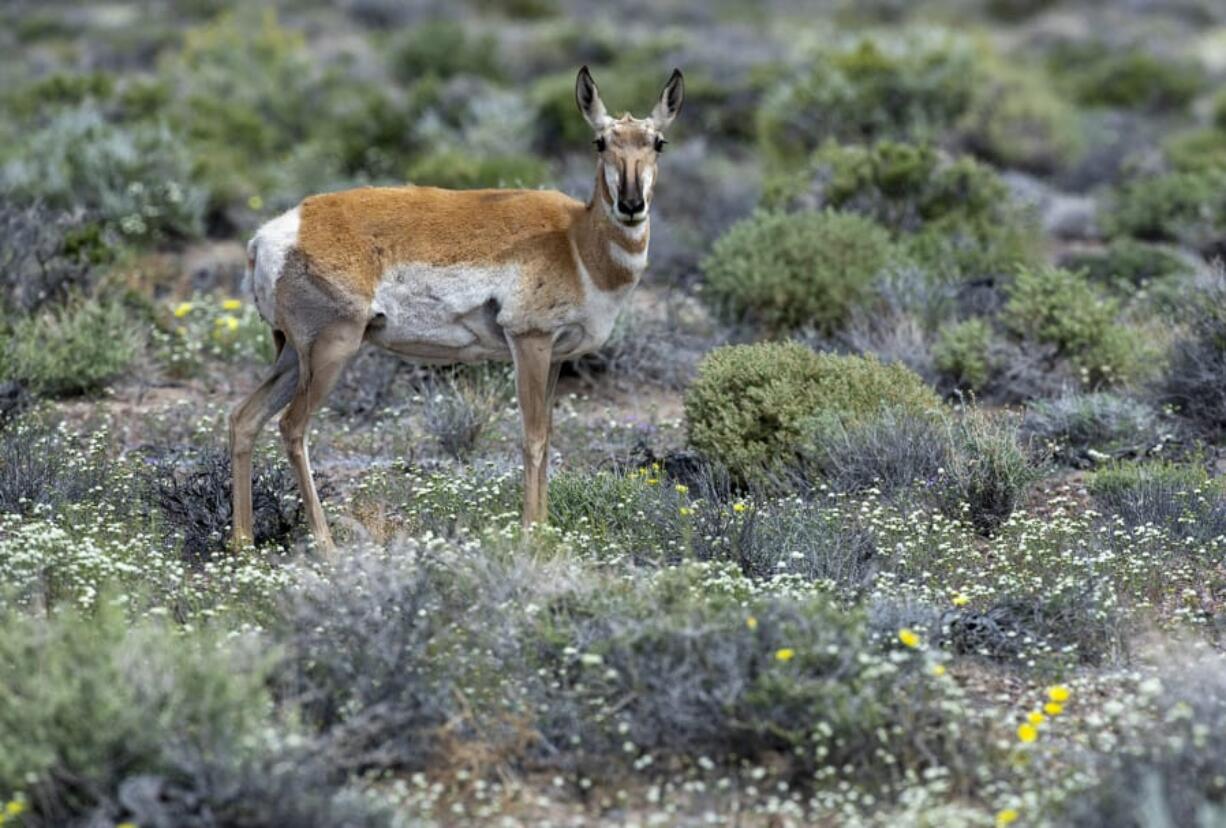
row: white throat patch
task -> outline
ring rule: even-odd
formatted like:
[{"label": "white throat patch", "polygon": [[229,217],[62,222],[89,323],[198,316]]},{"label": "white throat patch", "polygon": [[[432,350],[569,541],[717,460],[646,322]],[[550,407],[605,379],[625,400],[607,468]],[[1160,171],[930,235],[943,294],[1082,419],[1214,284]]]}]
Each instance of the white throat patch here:
[{"label": "white throat patch", "polygon": [[614,261],[629,270],[636,273],[645,269],[647,262],[647,248],[634,254],[626,250],[614,241],[609,241],[608,246],[609,254]]}]

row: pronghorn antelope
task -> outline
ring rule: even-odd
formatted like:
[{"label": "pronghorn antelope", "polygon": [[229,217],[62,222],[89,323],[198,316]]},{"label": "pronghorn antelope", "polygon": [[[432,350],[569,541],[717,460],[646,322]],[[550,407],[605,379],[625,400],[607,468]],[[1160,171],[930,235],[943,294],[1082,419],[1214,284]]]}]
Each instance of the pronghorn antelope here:
[{"label": "pronghorn antelope", "polygon": [[248,267],[258,310],[273,330],[278,355],[269,377],[231,413],[233,540],[237,546],[252,541],[252,449],[258,432],[271,416],[284,408],[279,430],[303,498],[312,535],[325,554],[334,547],[312,478],[305,439],[308,423],[362,343],[369,342],[414,360],[442,363],[512,360],[523,433],[524,497],[524,527],[547,519],[547,470],[553,394],[561,361],[592,351],[607,340],[621,305],[641,277],[647,262],[649,215],[664,130],[678,114],[684,96],[681,71],[673,72],[649,118],[610,117],[586,66],[578,72],[575,94],[580,111],[595,133],[596,171],[593,195],[586,205],[557,192],[529,190],[447,190],[425,187],[366,188],[313,196],[261,227],[248,245]]}]

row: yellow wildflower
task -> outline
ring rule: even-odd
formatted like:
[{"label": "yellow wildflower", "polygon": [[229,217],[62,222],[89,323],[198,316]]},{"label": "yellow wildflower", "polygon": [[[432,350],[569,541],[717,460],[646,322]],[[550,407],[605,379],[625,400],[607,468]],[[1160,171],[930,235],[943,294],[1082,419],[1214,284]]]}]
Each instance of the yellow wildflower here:
[{"label": "yellow wildflower", "polygon": [[995,818],[998,828],[1009,825],[1017,821],[1019,817],[1019,813],[1016,809],[1010,808],[1001,810],[997,813]]},{"label": "yellow wildflower", "polygon": [[920,636],[914,631],[908,628],[901,628],[898,633],[898,640],[905,646],[911,648],[917,648],[921,642]]},{"label": "yellow wildflower", "polygon": [[1038,711],[1032,711],[1027,714],[1027,719],[1030,724],[1036,726],[1036,727],[1042,724],[1047,718],[1044,714]]},{"label": "yellow wildflower", "polygon": [[790,648],[781,648],[776,651],[775,656],[776,660],[783,662],[791,661],[795,655],[794,649]]},{"label": "yellow wildflower", "polygon": [[681,507],[679,510],[679,514],[684,517],[691,515],[693,510],[687,507]]},{"label": "yellow wildflower", "polygon": [[960,592],[953,596],[951,600],[955,607],[961,607],[970,603],[970,597],[965,594]]},{"label": "yellow wildflower", "polygon": [[941,664],[937,664],[932,667],[931,671],[933,675],[938,677],[942,676],[946,674],[947,670],[945,666]]},{"label": "yellow wildflower", "polygon": [[655,485],[659,483],[658,478],[654,477],[649,477],[645,482],[649,485]]},{"label": "yellow wildflower", "polygon": [[1044,710],[1046,714],[1053,717],[1060,715],[1063,711],[1063,705],[1056,702],[1049,702],[1044,705]]},{"label": "yellow wildflower", "polygon": [[236,311],[241,309],[242,305],[242,300],[235,298],[227,298],[221,303],[222,308],[227,311]]},{"label": "yellow wildflower", "polygon": [[254,211],[258,211],[262,209],[264,205],[263,199],[258,195],[253,195],[249,197],[247,204],[249,208]]},{"label": "yellow wildflower", "polygon": [[686,494],[688,491],[688,486],[681,484],[677,484],[675,487],[675,491],[680,494]]},{"label": "yellow wildflower", "polygon": [[124,822],[116,825],[116,828],[139,828],[136,823],[130,822]]},{"label": "yellow wildflower", "polygon": [[1061,703],[1066,701],[1070,698],[1071,693],[1068,687],[1063,685],[1055,685],[1048,688],[1047,694],[1051,701]]},{"label": "yellow wildflower", "polygon": [[1038,730],[1032,725],[1028,723],[1024,723],[1017,728],[1017,735],[1020,741],[1024,743],[1032,743],[1038,738]]},{"label": "yellow wildflower", "polygon": [[26,810],[26,806],[24,802],[20,800],[9,800],[4,807],[4,816],[8,817],[12,817],[20,815]]},{"label": "yellow wildflower", "polygon": [[743,513],[747,509],[746,505],[742,502],[735,502],[732,507],[733,511],[737,513]]},{"label": "yellow wildflower", "polygon": [[746,622],[746,626],[752,631],[757,629],[758,625],[758,621],[755,616],[747,616]]},{"label": "yellow wildflower", "polygon": [[233,332],[237,330],[239,326],[239,320],[231,315],[227,314],[215,320],[218,328],[223,328],[228,331]]},{"label": "yellow wildflower", "polygon": [[183,318],[192,311],[194,305],[190,302],[182,302],[173,309],[173,315],[177,318]]}]

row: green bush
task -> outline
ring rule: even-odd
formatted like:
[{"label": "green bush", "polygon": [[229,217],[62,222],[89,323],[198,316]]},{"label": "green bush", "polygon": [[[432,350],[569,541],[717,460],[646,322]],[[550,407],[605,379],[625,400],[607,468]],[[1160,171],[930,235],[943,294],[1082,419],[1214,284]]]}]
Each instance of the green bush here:
[{"label": "green bush", "polygon": [[544,704],[541,726],[551,744],[582,744],[593,773],[608,774],[608,762],[651,754],[691,762],[696,756],[761,763],[766,755],[776,756],[791,779],[811,778],[822,767],[838,767],[855,776],[857,786],[876,791],[902,784],[912,768],[937,765],[956,775],[966,770],[977,747],[955,737],[959,723],[952,713],[950,688],[935,676],[925,651],[906,651],[896,643],[897,628],[885,636],[875,635],[863,610],[851,611],[821,595],[798,600],[739,599],[707,593],[703,587],[704,568],[690,566],[671,569],[649,586],[593,594],[576,607],[553,613],[536,636],[551,688],[574,688]]},{"label": "green bush", "polygon": [[1166,248],[1126,238],[1122,238],[1112,242],[1103,252],[1073,254],[1064,260],[1063,265],[1069,270],[1083,271],[1091,282],[1110,287],[1126,295],[1147,284],[1167,277],[1189,275],[1192,271],[1191,265],[1183,258]]},{"label": "green bush", "polygon": [[1041,237],[1034,216],[1015,206],[1003,181],[993,169],[970,158],[948,159],[928,145],[881,141],[871,146],[841,145],[830,141],[812,154],[807,174],[776,175],[767,181],[762,203],[773,209],[820,209],[825,207],[867,215],[893,231],[915,259],[940,279],[978,278],[1011,272],[1017,265],[1037,261]]},{"label": "green bush", "polygon": [[1206,172],[1168,173],[1131,180],[1120,187],[1107,205],[1103,223],[1112,235],[1127,236],[1148,241],[1177,242],[1203,249],[1210,249],[1226,235],[1226,169]]},{"label": "green bush", "polygon": [[759,140],[769,160],[798,161],[830,138],[842,141],[860,141],[893,138],[908,140],[938,138],[966,112],[975,93],[976,59],[970,44],[940,33],[926,32],[899,39],[869,38],[821,49],[807,66],[767,94],[758,115]]},{"label": "green bush", "polygon": [[1226,129],[1220,128],[1197,128],[1175,133],[1163,142],[1163,149],[1170,165],[1176,172],[1217,174],[1226,169]]},{"label": "green bush", "polygon": [[474,157],[459,150],[441,150],[418,159],[409,166],[407,173],[408,180],[415,184],[460,189],[495,187],[536,187],[546,180],[548,173],[548,166],[540,159],[530,155],[508,155],[492,157]]},{"label": "green bush", "polygon": [[63,112],[43,128],[27,136],[15,149],[0,174],[0,182],[17,198],[42,201],[65,210],[83,208],[97,215],[113,231],[135,241],[193,237],[201,233],[205,194],[194,182],[189,155],[181,141],[163,126],[139,124],[129,129],[107,123],[98,111],[88,106]]},{"label": "green bush", "polygon": [[338,788],[338,773],[324,764],[298,734],[277,732],[265,683],[267,670],[245,647],[223,644],[209,634],[186,637],[179,631],[147,623],[131,627],[111,599],[87,616],[68,609],[43,620],[10,613],[0,616],[0,663],[17,666],[0,685],[0,787],[7,799],[18,793],[28,810],[13,821],[21,825],[86,824],[103,813],[106,824],[198,825],[202,812],[216,825],[295,825],[311,828],[388,826],[389,817],[351,791]]},{"label": "green bush", "polygon": [[[178,740],[188,749],[234,751],[260,725],[269,704],[258,672],[233,668],[221,653],[153,626],[129,630],[121,611],[103,607],[90,617],[68,610],[46,623],[5,612],[0,628],[0,663],[16,666],[0,686],[0,791],[28,791],[34,800],[74,814],[84,814],[114,792],[126,777],[165,770]],[[43,815],[54,820],[55,809]]]},{"label": "green bush", "polygon": [[1193,99],[1206,88],[1207,78],[1204,67],[1195,62],[1163,58],[1140,49],[1100,43],[1065,44],[1053,50],[1049,60],[1053,75],[1063,80],[1076,100],[1085,105],[1157,111],[1174,111],[1186,109]]},{"label": "green bush", "polygon": [[875,278],[899,258],[887,231],[864,217],[827,211],[790,214],[759,213],[737,223],[717,240],[703,264],[706,280],[703,297],[727,319],[756,323],[775,335],[806,326],[825,333],[835,332],[845,325],[852,311],[873,296]]},{"label": "green bush", "polygon": [[975,318],[942,328],[931,350],[936,368],[958,388],[973,391],[981,390],[989,379],[991,371],[989,352],[991,329],[986,320]]},{"label": "green bush", "polygon": [[45,117],[47,113],[58,109],[75,107],[87,101],[103,102],[115,94],[115,78],[110,74],[99,72],[84,74],[57,72],[7,93],[4,98],[3,103],[11,115],[21,119],[32,119],[38,117]]},{"label": "green bush", "polygon": [[1043,75],[1008,69],[1001,65],[992,65],[976,88],[974,99],[958,127],[965,146],[977,155],[995,164],[1041,173],[1047,173],[1068,166],[1078,158],[1084,145],[1084,138],[1076,110],[1064,99],[1052,91],[1050,84]]},{"label": "green bush", "polygon": [[1007,289],[1008,300],[1002,312],[1002,318],[1008,328],[1021,337],[1053,346],[1057,356],[1070,359],[1087,373],[1092,384],[1117,382],[1129,378],[1137,369],[1137,355],[1132,336],[1115,322],[1119,309],[1117,302],[1102,295],[1091,286],[1084,272],[1044,266],[1021,269]]},{"label": "green bush", "polygon": [[5,377],[27,384],[41,393],[51,395],[83,394],[98,390],[127,367],[137,354],[139,341],[131,320],[120,302],[91,300],[75,300],[63,307],[45,310],[38,315],[19,319],[4,347],[5,365],[3,371]]},{"label": "green bush", "polygon": [[815,352],[797,343],[767,343],[720,347],[709,353],[699,365],[697,376],[687,390],[684,404],[689,444],[745,480],[753,477],[765,468],[791,461],[821,419],[855,422],[889,407],[920,414],[940,411],[940,401],[918,376],[898,364],[883,365],[873,356],[844,356]]},{"label": "green bush", "polygon": [[496,39],[492,36],[470,37],[459,22],[448,20],[437,20],[413,26],[393,45],[390,60],[394,74],[402,83],[411,84],[431,75],[444,79],[459,74],[473,74],[496,79],[501,73],[498,60]]},{"label": "green bush", "polygon": [[322,62],[310,53],[302,35],[278,24],[275,14],[245,11],[220,15],[215,21],[186,31],[183,47],[163,66],[162,75],[173,95],[167,116],[191,149],[197,178],[209,188],[211,213],[217,214],[255,201],[278,207],[296,202],[306,190],[333,186],[364,175],[368,178],[399,176],[418,145],[414,129],[434,87],[426,82],[400,100],[344,64]]},{"label": "green bush", "polygon": [[998,530],[1021,504],[1029,488],[1040,476],[1036,465],[1020,444],[1016,418],[1011,415],[991,413],[972,407],[951,423],[949,429],[950,461],[938,484],[937,494],[942,508],[948,516],[967,520],[978,532],[987,535]]}]

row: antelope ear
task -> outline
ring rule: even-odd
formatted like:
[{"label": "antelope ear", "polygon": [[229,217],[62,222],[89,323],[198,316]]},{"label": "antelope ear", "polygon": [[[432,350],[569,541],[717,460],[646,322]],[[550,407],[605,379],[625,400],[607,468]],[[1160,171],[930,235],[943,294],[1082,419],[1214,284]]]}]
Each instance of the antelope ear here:
[{"label": "antelope ear", "polygon": [[668,81],[662,91],[658,102],[651,113],[650,119],[657,130],[664,130],[673,121],[680,110],[684,99],[684,82],[682,72],[678,69],[674,69]]},{"label": "antelope ear", "polygon": [[612,121],[600,97],[598,89],[586,64],[580,69],[576,80],[575,97],[578,108],[590,126],[598,133],[604,131]]}]

